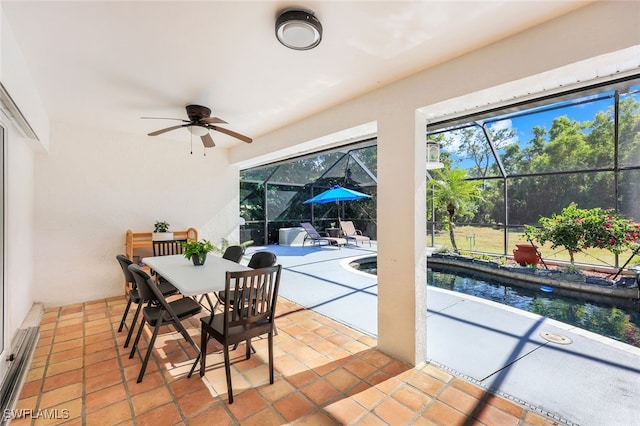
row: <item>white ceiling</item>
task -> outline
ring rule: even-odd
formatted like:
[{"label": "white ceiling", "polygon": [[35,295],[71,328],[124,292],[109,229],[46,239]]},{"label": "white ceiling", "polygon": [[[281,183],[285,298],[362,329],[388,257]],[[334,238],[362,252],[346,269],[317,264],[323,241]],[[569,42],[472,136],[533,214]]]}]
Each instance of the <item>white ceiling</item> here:
[{"label": "white ceiling", "polygon": [[[52,121],[77,122],[93,127],[143,134],[179,123],[167,120],[140,120],[142,116],[186,118],[184,106],[193,103],[209,106],[215,115],[229,122],[226,127],[254,138],[424,69],[514,34],[589,3],[584,1],[326,1],[319,2],[261,1],[138,1],[48,1],[23,1],[2,1],[2,8],[21,49]],[[296,51],[285,48],[274,37],[274,23],[279,11],[293,7],[313,10],[324,27],[323,41],[311,51]],[[214,132],[214,138],[219,147],[242,143]],[[188,138],[187,130],[179,129],[161,137]]]}]

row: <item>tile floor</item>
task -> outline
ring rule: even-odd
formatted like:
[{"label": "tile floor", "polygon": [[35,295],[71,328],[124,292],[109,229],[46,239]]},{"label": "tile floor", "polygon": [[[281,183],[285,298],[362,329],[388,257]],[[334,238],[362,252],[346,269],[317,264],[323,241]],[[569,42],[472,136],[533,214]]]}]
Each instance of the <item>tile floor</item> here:
[{"label": "tile floor", "polygon": [[[26,416],[12,420],[12,425],[34,424],[107,425],[282,425],[330,425],[343,424],[372,425],[554,425],[554,421],[511,401],[485,392],[480,388],[431,365],[413,368],[389,357],[376,349],[376,341],[317,313],[280,298],[277,321],[279,333],[274,339],[275,383],[270,386],[268,378],[266,338],[253,341],[257,352],[249,361],[244,359],[245,348],[241,346],[231,355],[235,403],[227,404],[224,363],[213,342],[209,344],[207,372],[204,377],[185,377],[196,354],[172,328],[166,327],[157,341],[143,383],[135,383],[141,362],[139,357],[128,358],[128,351],[122,348],[127,331],[116,332],[126,302],[122,297],[108,299],[50,309],[44,313],[38,345],[15,411]],[[199,321],[193,318],[186,326],[199,343]]]}]

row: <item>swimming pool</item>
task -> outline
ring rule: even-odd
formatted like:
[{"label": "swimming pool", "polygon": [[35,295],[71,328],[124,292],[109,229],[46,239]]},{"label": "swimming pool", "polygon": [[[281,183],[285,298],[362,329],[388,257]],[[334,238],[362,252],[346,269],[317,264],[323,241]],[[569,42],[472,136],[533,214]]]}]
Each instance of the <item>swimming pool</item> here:
[{"label": "swimming pool", "polygon": [[[478,278],[470,274],[446,272],[448,271],[431,267],[427,271],[427,285],[462,293],[489,300],[537,314],[585,329],[626,343],[640,348],[640,312],[636,309],[623,307],[610,304],[597,303],[563,296],[547,292],[493,282]],[[360,259],[350,264],[354,269],[373,274],[377,274],[377,257],[369,257]]]}]

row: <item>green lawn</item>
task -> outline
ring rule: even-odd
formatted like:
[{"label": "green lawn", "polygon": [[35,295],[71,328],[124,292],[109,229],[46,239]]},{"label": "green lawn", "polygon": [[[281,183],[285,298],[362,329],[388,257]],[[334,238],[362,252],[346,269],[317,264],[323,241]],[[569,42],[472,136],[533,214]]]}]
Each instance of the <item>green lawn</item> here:
[{"label": "green lawn", "polygon": [[[459,250],[504,255],[504,235],[502,230],[486,227],[460,226],[455,229],[456,242]],[[574,257],[577,263],[591,264],[601,266],[615,266],[615,255],[606,250],[600,249],[590,249],[585,252],[576,253]],[[539,248],[543,259],[563,261],[569,261],[569,252],[561,247],[552,250],[548,244]],[[509,233],[507,247],[507,254],[512,256],[516,243],[528,243],[521,233]],[[435,240],[435,245],[451,249],[451,244],[448,231],[441,231],[436,233]],[[619,255],[619,265],[624,264],[631,254],[631,250]],[[628,266],[632,265],[636,261],[640,261],[637,256]],[[427,241],[431,244],[431,236],[429,235]]]}]

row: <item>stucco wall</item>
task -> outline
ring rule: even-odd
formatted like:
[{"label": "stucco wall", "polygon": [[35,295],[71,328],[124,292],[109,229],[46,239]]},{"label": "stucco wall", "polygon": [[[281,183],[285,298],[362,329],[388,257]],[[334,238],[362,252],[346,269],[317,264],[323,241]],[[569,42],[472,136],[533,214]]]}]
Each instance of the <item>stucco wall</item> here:
[{"label": "stucco wall", "polygon": [[125,233],[128,228],[136,232],[151,232],[155,220],[169,221],[172,230],[183,230],[193,226],[198,229],[200,238],[207,238],[217,244],[222,237],[237,239],[239,173],[237,167],[229,166],[225,149],[211,149],[203,156],[202,148],[195,143],[192,156],[188,140],[179,142],[139,135],[122,134],[83,127],[77,124],[53,123],[51,130],[51,145],[49,153],[38,155],[35,165],[35,224],[36,246],[34,259],[36,300],[48,306],[66,304],[113,296],[122,293],[122,274],[115,259],[116,254],[125,252]]}]

